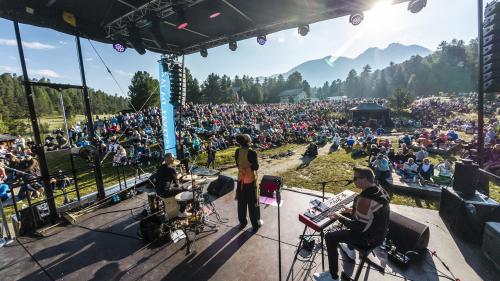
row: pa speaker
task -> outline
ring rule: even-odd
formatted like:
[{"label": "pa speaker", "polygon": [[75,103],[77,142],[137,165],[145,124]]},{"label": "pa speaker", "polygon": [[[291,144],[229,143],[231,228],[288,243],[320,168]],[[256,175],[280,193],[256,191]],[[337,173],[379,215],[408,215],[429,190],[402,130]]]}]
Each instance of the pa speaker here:
[{"label": "pa speaker", "polygon": [[460,192],[464,193],[466,195],[473,195],[476,189],[475,188],[477,184],[477,180],[479,177],[479,166],[468,159],[464,159],[461,161],[456,161],[455,168],[453,184],[453,189]]},{"label": "pa speaker", "polygon": [[260,190],[260,194],[269,197],[274,197],[274,192],[281,188],[283,182],[282,177],[266,175],[264,175],[261,180],[259,188]]},{"label": "pa speaker", "polygon": [[471,196],[469,195],[464,197],[463,193],[458,192],[449,188],[443,188],[442,190],[439,213],[443,220],[450,228],[454,232],[471,242],[480,243],[483,236],[484,226],[487,221],[491,221],[500,222],[500,204],[486,196],[478,192]]},{"label": "pa speaker", "polygon": [[207,191],[211,194],[219,197],[224,195],[234,190],[234,179],[231,177],[226,176],[222,175],[219,175],[217,179],[209,184]]},{"label": "pa speaker", "polygon": [[399,214],[395,212],[391,211],[390,214],[389,231],[387,237],[396,247],[399,252],[404,253],[411,251],[419,253],[423,252],[427,247],[429,242],[430,234],[428,226],[425,225],[414,220]]}]

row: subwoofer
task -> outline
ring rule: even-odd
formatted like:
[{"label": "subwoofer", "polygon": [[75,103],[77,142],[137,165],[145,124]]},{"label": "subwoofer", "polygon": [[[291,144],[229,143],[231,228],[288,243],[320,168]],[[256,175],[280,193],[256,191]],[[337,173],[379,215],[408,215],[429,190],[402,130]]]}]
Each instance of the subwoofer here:
[{"label": "subwoofer", "polygon": [[462,193],[449,188],[443,188],[441,196],[439,213],[443,220],[449,227],[454,232],[471,242],[480,243],[483,236],[484,226],[487,221],[500,222],[500,204],[488,197],[476,191],[474,195],[468,195],[466,196]]},{"label": "subwoofer", "polygon": [[211,194],[219,197],[224,195],[230,192],[234,189],[234,179],[231,177],[226,176],[222,175],[219,175],[217,179],[211,182],[208,187],[207,191]]},{"label": "subwoofer", "polygon": [[429,242],[430,234],[428,226],[392,211],[391,210],[390,215],[389,231],[387,237],[396,247],[398,252],[405,253],[411,251],[419,253],[423,252],[427,247]]},{"label": "subwoofer", "polygon": [[274,197],[274,192],[281,188],[283,180],[282,177],[276,176],[264,175],[261,181],[259,186],[260,192],[261,195],[269,197]]}]

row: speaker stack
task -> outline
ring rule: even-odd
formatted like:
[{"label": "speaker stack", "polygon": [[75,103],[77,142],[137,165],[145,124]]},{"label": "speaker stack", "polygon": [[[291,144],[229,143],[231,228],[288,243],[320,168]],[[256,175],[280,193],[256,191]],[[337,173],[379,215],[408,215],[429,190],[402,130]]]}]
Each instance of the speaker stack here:
[{"label": "speaker stack", "polygon": [[476,243],[481,243],[482,240],[484,227],[486,222],[491,221],[500,222],[500,204],[488,197],[476,191],[473,195],[467,195],[454,189],[448,188],[442,188],[439,213],[445,223],[456,233],[469,241]]},{"label": "speaker stack", "polygon": [[468,159],[463,159],[460,161],[456,161],[455,166],[454,178],[453,183],[453,190],[460,192],[465,196],[474,196],[476,184],[479,177],[479,166],[472,161]]}]

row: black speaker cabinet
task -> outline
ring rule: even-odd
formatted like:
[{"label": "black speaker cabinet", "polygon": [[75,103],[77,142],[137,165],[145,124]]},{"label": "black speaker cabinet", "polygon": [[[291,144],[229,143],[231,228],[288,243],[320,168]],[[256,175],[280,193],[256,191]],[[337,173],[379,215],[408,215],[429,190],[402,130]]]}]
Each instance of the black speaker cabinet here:
[{"label": "black speaker cabinet", "polygon": [[234,189],[234,179],[231,177],[225,176],[223,175],[219,175],[217,179],[209,184],[207,191],[211,194],[219,197],[224,195],[230,192]]},{"label": "black speaker cabinet", "polygon": [[41,227],[45,224],[45,217],[47,217],[49,213],[47,204],[45,203],[39,205],[33,205],[32,211],[30,207],[20,210],[21,224],[19,231],[21,235],[27,234],[32,232]]},{"label": "black speaker cabinet", "polygon": [[409,251],[419,252],[423,252],[427,248],[430,236],[429,228],[425,225],[395,212],[391,211],[390,216],[389,231],[387,237],[396,247],[399,252],[405,253]]},{"label": "black speaker cabinet", "polygon": [[483,236],[484,226],[487,221],[493,221],[500,222],[500,204],[486,196],[476,191],[473,195],[466,195],[463,193],[450,188],[443,188],[441,196],[439,213],[445,223],[449,226],[451,230],[469,241],[480,244]]},{"label": "black speaker cabinet", "polygon": [[461,161],[456,161],[455,166],[454,178],[453,183],[453,189],[457,191],[461,192],[467,195],[472,195],[474,194],[478,184],[477,180],[479,177],[479,166],[468,159],[464,159]]}]

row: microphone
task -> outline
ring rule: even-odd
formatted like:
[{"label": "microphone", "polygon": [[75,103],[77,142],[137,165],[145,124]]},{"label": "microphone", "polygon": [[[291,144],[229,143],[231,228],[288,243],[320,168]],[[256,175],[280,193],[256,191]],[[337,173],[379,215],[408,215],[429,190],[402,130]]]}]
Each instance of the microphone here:
[{"label": "microphone", "polygon": [[347,186],[353,183],[355,181],[351,180],[347,180],[346,182],[348,182],[343,186]]}]

